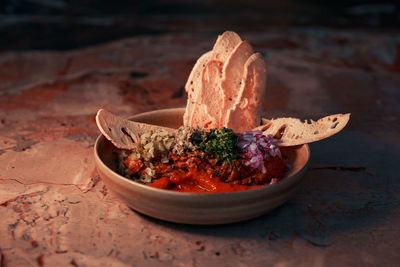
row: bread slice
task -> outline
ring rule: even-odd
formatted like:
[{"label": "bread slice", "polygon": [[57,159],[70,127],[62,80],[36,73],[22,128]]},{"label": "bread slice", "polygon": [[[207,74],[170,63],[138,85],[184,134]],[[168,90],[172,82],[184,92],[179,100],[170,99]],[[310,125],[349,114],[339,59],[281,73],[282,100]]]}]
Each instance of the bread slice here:
[{"label": "bread slice", "polygon": [[271,135],[278,140],[277,145],[280,146],[292,146],[315,142],[331,136],[342,130],[348,122],[350,118],[350,112],[345,114],[335,114],[324,117],[316,121],[310,120],[303,121],[296,118],[280,118],[269,120],[262,118],[262,125],[252,130],[262,130],[264,135]]},{"label": "bread slice", "polygon": [[[189,77],[186,87],[188,94],[188,100],[184,116],[184,126],[200,127],[207,130],[214,128],[229,127],[236,132],[248,130],[259,125],[261,119],[259,110],[265,87],[266,73],[265,62],[260,54],[253,54],[253,49],[249,43],[243,40],[235,33],[230,31],[227,31],[218,37],[212,51],[202,56],[195,65]],[[201,79],[198,78],[201,71]]]},{"label": "bread slice", "polygon": [[223,34],[219,35],[215,44],[214,45],[213,50],[212,48],[213,54],[212,59],[217,60],[221,62],[225,62],[236,46],[242,41],[239,35],[234,32],[230,31],[225,31]]},{"label": "bread slice", "polygon": [[[249,58],[252,54],[253,50],[250,44],[246,41],[242,41],[237,45],[223,65],[222,74],[221,87],[224,94],[224,104],[220,106],[225,113],[233,107],[242,89],[244,89],[242,81],[246,67],[245,65]],[[223,115],[222,121],[220,121],[220,125],[226,125],[226,116]]]},{"label": "bread slice", "polygon": [[[223,117],[225,116],[226,104],[230,98],[232,103],[235,100],[229,95],[237,94],[238,88],[234,88],[230,86],[236,80],[240,80],[236,83],[240,84],[241,75],[245,61],[249,55],[243,56],[245,54],[252,54],[252,47],[247,43],[243,43],[240,37],[235,32],[227,31],[219,36],[212,50],[201,56],[193,68],[185,87],[188,94],[188,99],[183,121],[185,126],[200,127],[207,130],[224,126]],[[241,71],[235,71],[239,68]],[[240,76],[237,77],[238,72]]]},{"label": "bread slice", "polygon": [[213,51],[209,51],[201,56],[197,61],[194,66],[189,76],[185,86],[185,89],[188,95],[187,103],[185,112],[183,118],[184,125],[189,125],[192,120],[194,113],[199,112],[199,98],[198,100],[199,95],[202,90],[202,76],[204,68],[210,59]]},{"label": "bread slice", "polygon": [[203,107],[203,112],[196,113],[196,116],[201,118],[198,124],[203,128],[208,130],[214,128],[220,128],[221,123],[221,119],[223,115],[223,109],[220,107],[223,107],[225,101],[224,94],[224,90],[221,88],[222,64],[220,61],[212,60],[208,62],[203,70],[202,82],[203,82],[200,94],[198,101]]},{"label": "bread slice", "polygon": [[97,113],[96,118],[96,122],[99,129],[104,136],[114,144],[117,148],[130,150],[134,148],[139,141],[140,135],[141,135],[147,132],[159,130],[164,130],[171,134],[177,130],[171,128],[159,126],[136,122],[124,119],[109,112],[101,108]]},{"label": "bread slice", "polygon": [[226,110],[226,114],[224,120],[224,126],[232,129],[238,133],[248,131],[261,123],[261,116],[260,114],[262,105],[261,104],[265,91],[266,85],[266,67],[264,59],[258,52],[249,57],[244,66],[243,76],[240,89],[237,96],[234,101],[234,104]]}]

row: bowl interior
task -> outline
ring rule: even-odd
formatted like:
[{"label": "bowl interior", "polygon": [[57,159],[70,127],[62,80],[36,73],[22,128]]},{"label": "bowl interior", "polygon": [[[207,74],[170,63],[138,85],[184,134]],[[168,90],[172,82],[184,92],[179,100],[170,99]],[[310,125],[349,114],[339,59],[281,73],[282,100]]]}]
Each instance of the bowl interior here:
[{"label": "bowl interior", "polygon": [[[168,109],[152,111],[136,115],[129,118],[130,120],[174,128],[179,128],[183,123],[182,119],[184,111],[184,108],[176,108],[172,109]],[[286,157],[291,168],[287,173],[286,171],[284,178],[288,178],[306,168],[310,154],[308,145],[299,145],[301,146],[285,147],[281,147],[282,154]],[[116,155],[118,150],[113,144],[102,136],[101,135],[96,145],[96,153],[103,163],[112,171],[123,179],[128,180],[122,176],[121,176],[116,173],[117,165],[117,159]],[[285,179],[283,179],[279,184],[285,181]]]},{"label": "bowl interior", "polygon": [[[129,180],[117,173],[117,148],[101,134],[96,141],[94,152],[96,166],[101,177],[108,187],[129,205],[132,209],[152,217],[173,222],[205,225],[231,223],[250,219],[261,215],[279,206],[291,197],[298,188],[302,180],[307,167],[310,153],[308,145],[304,145],[293,147],[286,147],[281,149],[283,155],[287,157],[292,169],[285,174],[284,179],[278,183],[268,186],[255,189],[235,192],[207,194],[177,192],[169,190],[158,189]],[[183,108],[152,111],[136,115],[129,119],[136,121],[177,128],[182,125]]]}]

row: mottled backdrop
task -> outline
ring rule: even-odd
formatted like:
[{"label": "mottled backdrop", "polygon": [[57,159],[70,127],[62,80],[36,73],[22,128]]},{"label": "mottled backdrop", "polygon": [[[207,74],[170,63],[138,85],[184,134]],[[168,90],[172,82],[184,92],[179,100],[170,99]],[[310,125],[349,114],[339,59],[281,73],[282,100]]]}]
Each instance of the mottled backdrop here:
[{"label": "mottled backdrop", "polygon": [[[209,266],[398,266],[400,245],[399,165],[400,153],[400,54],[399,5],[394,1],[277,1],[191,1],[153,1],[126,5],[125,1],[5,0],[0,3],[0,166],[0,266]],[[268,68],[267,93],[263,103],[265,117],[292,116],[314,119],[328,114],[351,112],[352,116],[348,126],[339,134],[311,145],[311,164],[302,188],[287,203],[262,217],[241,223],[218,226],[193,226],[162,222],[136,213],[119,200],[97,176],[93,159],[93,145],[98,133],[93,117],[100,107],[124,116],[155,109],[185,106],[186,96],[183,87],[195,61],[201,54],[211,49],[219,33],[227,29],[236,31],[265,56]]]}]

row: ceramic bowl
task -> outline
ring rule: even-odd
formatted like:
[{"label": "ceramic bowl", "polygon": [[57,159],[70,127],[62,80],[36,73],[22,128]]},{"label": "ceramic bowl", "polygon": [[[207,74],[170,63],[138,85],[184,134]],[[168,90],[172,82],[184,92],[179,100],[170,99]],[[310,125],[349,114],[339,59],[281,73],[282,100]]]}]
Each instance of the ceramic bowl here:
[{"label": "ceramic bowl", "polygon": [[[291,169],[281,182],[265,187],[244,191],[224,193],[205,194],[177,192],[150,187],[130,180],[120,175],[115,171],[117,164],[116,153],[117,149],[101,134],[96,141],[94,149],[95,163],[100,176],[107,186],[134,210],[152,217],[173,222],[191,224],[221,224],[242,221],[259,216],[281,205],[295,193],[302,181],[307,168],[310,155],[309,145],[304,145],[282,149],[282,154],[288,157]],[[178,128],[182,123],[184,108],[177,108],[152,111],[139,114],[129,118],[135,121]]]}]

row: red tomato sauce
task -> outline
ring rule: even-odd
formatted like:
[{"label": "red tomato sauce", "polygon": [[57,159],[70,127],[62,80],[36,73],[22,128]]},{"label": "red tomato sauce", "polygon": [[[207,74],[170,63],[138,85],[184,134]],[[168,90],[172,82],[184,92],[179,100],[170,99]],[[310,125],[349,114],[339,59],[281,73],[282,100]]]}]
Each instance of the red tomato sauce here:
[{"label": "red tomato sauce", "polygon": [[[203,152],[194,151],[196,152],[190,152],[185,155],[180,155],[170,152],[168,158],[168,163],[162,163],[160,159],[153,159],[152,162],[156,178],[149,186],[164,189],[182,192],[199,193],[217,193],[239,191],[262,187],[277,182],[283,177],[284,171],[284,161],[279,157],[270,157],[264,160],[264,165],[266,168],[267,172],[263,173],[257,169],[253,169],[244,165],[242,160],[234,160],[231,164],[218,162],[215,158],[209,156]],[[133,160],[128,156],[124,162],[129,171],[130,175],[137,176],[144,175],[146,166],[142,159]]]}]

